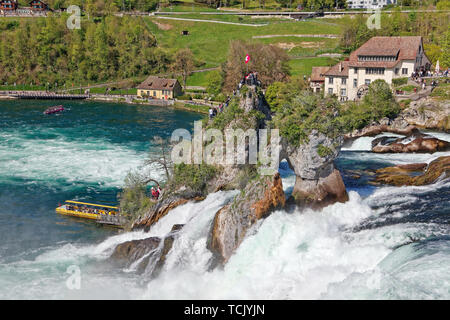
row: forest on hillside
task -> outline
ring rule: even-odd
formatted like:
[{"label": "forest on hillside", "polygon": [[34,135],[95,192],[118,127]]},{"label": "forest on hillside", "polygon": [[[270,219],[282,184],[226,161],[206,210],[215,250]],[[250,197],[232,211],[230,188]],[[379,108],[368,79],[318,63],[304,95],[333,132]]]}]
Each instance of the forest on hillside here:
[{"label": "forest on hillside", "polygon": [[83,21],[81,29],[69,30],[66,25],[67,16],[34,19],[6,20],[0,21],[0,83],[42,84],[47,83],[71,84],[89,81],[94,82],[115,79],[125,79],[165,71],[169,60],[168,52],[158,49],[156,39],[147,28],[145,21],[141,18],[119,17],[110,16],[99,20]]},{"label": "forest on hillside", "polygon": [[[67,27],[68,14],[56,15],[51,14],[48,18],[21,19],[7,18],[0,20],[0,84],[56,84],[68,86],[124,79],[141,78],[151,74],[190,72],[199,66],[185,68],[182,62],[177,68],[177,48],[160,46],[156,37],[149,27],[149,19],[144,17],[120,17],[112,15],[82,19],[81,28],[72,30]],[[368,29],[366,22],[367,18],[362,15],[346,19],[338,50],[345,54],[353,51],[373,36],[379,35],[388,36],[398,36],[419,35],[424,37],[425,52],[433,63],[439,60],[441,68],[450,67],[450,29],[448,13],[436,13],[416,12],[402,13],[398,11],[390,15],[382,14],[381,29]],[[196,64],[201,60],[196,52],[188,65]],[[223,57],[230,48],[230,43]],[[182,57],[178,55],[179,63]]]}]

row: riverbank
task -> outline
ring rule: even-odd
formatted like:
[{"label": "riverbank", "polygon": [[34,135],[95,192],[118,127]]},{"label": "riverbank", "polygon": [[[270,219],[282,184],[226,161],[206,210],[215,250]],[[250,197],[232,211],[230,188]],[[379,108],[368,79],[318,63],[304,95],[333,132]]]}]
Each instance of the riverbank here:
[{"label": "riverbank", "polygon": [[[127,95],[123,96],[115,95],[89,95],[89,97],[83,100],[89,101],[93,101],[109,103],[116,103],[137,105],[141,105],[157,107],[165,107],[172,108],[180,110],[184,110],[192,112],[204,114],[208,114],[209,105],[198,103],[200,102],[169,100],[139,100],[137,96],[133,95]],[[22,100],[18,98],[11,95],[5,94],[0,94],[0,100]],[[37,99],[22,99],[25,100],[34,101]],[[22,92],[27,94],[27,91]],[[31,90],[30,93],[34,93]],[[73,101],[68,99],[67,101]]]}]

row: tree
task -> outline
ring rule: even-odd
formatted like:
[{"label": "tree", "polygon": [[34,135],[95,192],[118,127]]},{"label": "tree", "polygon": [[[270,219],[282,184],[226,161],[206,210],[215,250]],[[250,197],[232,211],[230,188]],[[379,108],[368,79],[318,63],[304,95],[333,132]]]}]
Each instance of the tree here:
[{"label": "tree", "polygon": [[374,119],[380,119],[384,117],[393,118],[399,113],[400,109],[399,105],[395,100],[394,96],[390,87],[384,80],[379,79],[374,81],[370,84],[369,89],[367,93],[363,99],[363,103],[371,113]]},{"label": "tree", "polygon": [[[163,170],[166,176],[166,182],[171,178],[171,174],[173,169],[173,164],[170,158],[170,143],[166,140],[158,136],[155,136],[152,141],[152,145],[157,147],[160,151],[156,153],[154,151],[150,151],[148,159],[145,159],[144,166],[150,166],[152,170],[159,170],[157,171]],[[158,185],[160,185],[159,181],[158,181],[150,176],[144,177],[144,183],[154,182]]]},{"label": "tree", "polygon": [[180,50],[176,53],[174,62],[173,66],[173,70],[181,74],[183,78],[183,82],[184,90],[186,90],[186,86],[187,78],[191,73],[194,67],[194,60],[193,55],[190,49],[186,48],[187,49],[182,49]]},{"label": "tree", "polygon": [[207,77],[207,86],[206,90],[208,94],[213,95],[217,95],[221,92],[223,81],[222,77],[219,71],[215,70],[209,73]]},{"label": "tree", "polygon": [[443,34],[441,42],[442,54],[441,56],[440,63],[441,68],[446,68],[450,67],[450,26],[449,26],[446,32]]},{"label": "tree", "polygon": [[[225,76],[224,89],[229,92],[233,90],[246,73],[253,71],[258,73],[258,78],[265,88],[275,81],[282,81],[286,80],[289,74],[289,68],[287,64],[289,58],[284,50],[275,46],[258,43],[249,43],[238,40],[232,42],[230,48],[228,57],[224,69]],[[250,60],[248,64],[245,64],[244,61],[246,54],[250,55]]]}]

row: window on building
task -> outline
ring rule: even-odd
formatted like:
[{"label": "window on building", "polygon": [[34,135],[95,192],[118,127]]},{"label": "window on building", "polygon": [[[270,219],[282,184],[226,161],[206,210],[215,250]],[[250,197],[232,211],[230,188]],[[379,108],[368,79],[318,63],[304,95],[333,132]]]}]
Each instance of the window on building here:
[{"label": "window on building", "polygon": [[341,78],[341,84],[345,85],[346,83],[346,78]]},{"label": "window on building", "polygon": [[384,70],[386,69],[383,68],[366,68],[365,71],[366,74],[382,74],[380,75],[384,74]]},{"label": "window on building", "polygon": [[370,79],[365,79],[365,83],[368,87],[370,85],[371,81]]},{"label": "window on building", "polygon": [[333,94],[333,88],[328,88],[328,94],[331,95]]},{"label": "window on building", "polygon": [[346,90],[347,89],[343,88],[341,90],[341,96],[346,96]]},{"label": "window on building", "polygon": [[156,97],[156,91],[153,91],[153,96]]},{"label": "window on building", "polygon": [[355,67],[354,70],[354,74],[357,74],[358,70],[359,69]]},{"label": "window on building", "polygon": [[353,87],[356,88],[357,86],[357,81],[358,83],[357,79],[353,79]]},{"label": "window on building", "polygon": [[407,75],[408,73],[408,68],[402,68],[402,75]]},{"label": "window on building", "polygon": [[333,77],[329,77],[328,80],[329,78],[329,84],[333,84]]},{"label": "window on building", "polygon": [[395,74],[398,75],[399,73],[399,68],[395,68]]}]

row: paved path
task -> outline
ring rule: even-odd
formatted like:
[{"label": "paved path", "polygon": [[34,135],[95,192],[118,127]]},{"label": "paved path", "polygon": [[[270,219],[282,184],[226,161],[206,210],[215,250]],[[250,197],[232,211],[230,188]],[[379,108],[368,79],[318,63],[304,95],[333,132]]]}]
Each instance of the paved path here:
[{"label": "paved path", "polygon": [[161,19],[176,20],[186,21],[201,22],[218,23],[232,25],[246,26],[255,27],[267,26],[269,24],[251,24],[239,23],[229,22],[214,20],[193,19],[184,18],[164,17],[159,16],[155,18]]},{"label": "paved path", "polygon": [[267,38],[284,37],[300,37],[304,38],[308,37],[315,38],[331,38],[333,39],[338,38],[338,35],[330,34],[284,34],[282,35],[266,35],[252,36],[253,39]]}]

